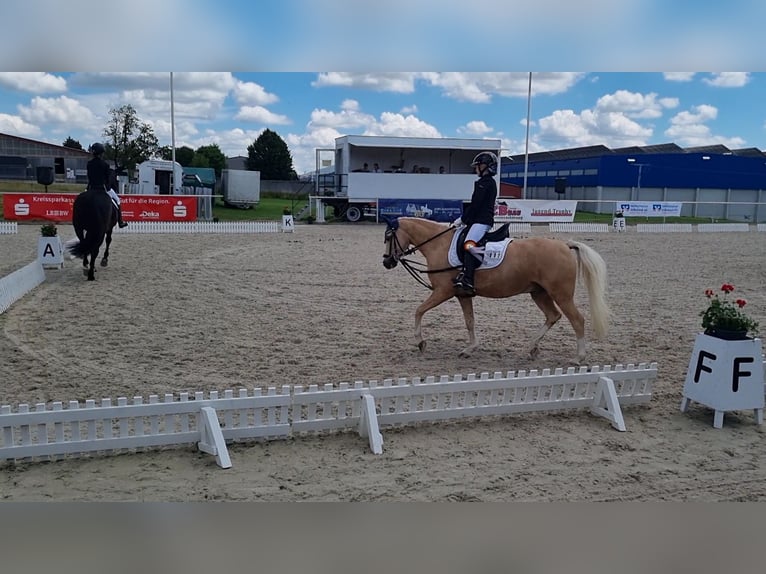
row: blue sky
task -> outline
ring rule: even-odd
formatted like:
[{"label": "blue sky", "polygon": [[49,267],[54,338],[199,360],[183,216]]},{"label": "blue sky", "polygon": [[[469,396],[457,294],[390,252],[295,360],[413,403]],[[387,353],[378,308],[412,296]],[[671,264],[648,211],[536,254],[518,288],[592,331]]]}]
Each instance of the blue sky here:
[{"label": "blue sky", "polygon": [[[336,137],[352,134],[430,137],[501,138],[506,154],[524,153],[528,79],[527,72],[434,72],[426,73],[322,72],[173,72],[176,146],[196,147],[216,143],[227,156],[246,155],[247,146],[267,127],[286,140],[299,174],[315,168],[315,148],[332,148]],[[558,72],[533,72],[532,81],[530,152],[598,144],[615,147],[673,142],[685,147],[721,143],[731,148],[756,147],[766,151],[766,73]],[[69,135],[85,146],[101,139],[110,109],[128,103],[135,107],[141,120],[151,125],[163,146],[171,143],[170,74],[163,72],[74,72],[0,72],[0,132],[61,144]]]}]

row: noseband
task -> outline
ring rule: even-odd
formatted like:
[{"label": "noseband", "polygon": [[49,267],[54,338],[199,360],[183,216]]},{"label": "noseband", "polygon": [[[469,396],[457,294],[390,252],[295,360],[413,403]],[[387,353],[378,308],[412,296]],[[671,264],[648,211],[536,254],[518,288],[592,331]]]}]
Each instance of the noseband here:
[{"label": "noseband", "polygon": [[458,267],[451,267],[435,270],[419,269],[414,266],[427,267],[427,265],[417,261],[408,260],[405,257],[417,251],[424,245],[446,233],[454,229],[452,225],[446,229],[418,244],[414,245],[408,249],[404,249],[399,240],[396,231],[398,228],[398,222],[388,223],[384,236],[384,240],[388,246],[388,254],[384,255],[384,266],[387,260],[393,262],[390,268],[395,267],[397,263],[401,262],[403,267],[421,284],[433,291],[433,287],[420,276],[424,273],[428,274],[451,271]]}]

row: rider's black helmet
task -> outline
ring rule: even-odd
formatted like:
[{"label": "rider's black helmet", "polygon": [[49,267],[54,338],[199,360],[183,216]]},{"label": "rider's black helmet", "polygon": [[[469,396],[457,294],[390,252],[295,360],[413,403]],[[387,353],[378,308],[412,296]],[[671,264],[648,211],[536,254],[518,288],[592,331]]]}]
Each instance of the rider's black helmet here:
[{"label": "rider's black helmet", "polygon": [[97,143],[93,143],[90,147],[89,150],[92,154],[97,156],[103,154],[105,150],[104,145],[99,142],[95,142]]},{"label": "rider's black helmet", "polygon": [[474,167],[480,164],[485,164],[487,167],[487,169],[491,175],[495,175],[497,172],[498,160],[496,155],[493,152],[485,151],[476,155],[471,164],[471,167]]}]

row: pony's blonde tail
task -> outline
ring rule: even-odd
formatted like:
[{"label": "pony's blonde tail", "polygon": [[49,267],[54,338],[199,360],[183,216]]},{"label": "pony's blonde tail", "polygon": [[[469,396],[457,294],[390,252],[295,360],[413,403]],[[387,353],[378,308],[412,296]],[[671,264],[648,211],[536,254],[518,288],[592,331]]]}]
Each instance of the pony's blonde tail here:
[{"label": "pony's blonde tail", "polygon": [[580,242],[570,240],[566,242],[568,246],[576,248],[578,260],[578,270],[585,284],[589,299],[591,320],[594,333],[597,338],[605,337],[608,329],[611,312],[605,298],[607,283],[607,274],[606,265],[603,259],[594,249]]}]

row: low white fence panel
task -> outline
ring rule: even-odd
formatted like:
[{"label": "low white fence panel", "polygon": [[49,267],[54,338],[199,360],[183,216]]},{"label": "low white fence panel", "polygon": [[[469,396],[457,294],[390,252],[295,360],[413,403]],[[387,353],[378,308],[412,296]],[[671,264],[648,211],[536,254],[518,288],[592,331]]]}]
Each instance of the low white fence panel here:
[{"label": "low white fence panel", "polygon": [[569,222],[549,222],[549,232],[585,232],[606,233],[612,231],[612,225],[605,223],[591,223],[585,222],[581,223]]},{"label": "low white fence panel", "polygon": [[0,314],[6,311],[11,305],[40,284],[45,280],[45,274],[40,262],[36,260],[4,277],[0,278]]},{"label": "low white fence panel", "polygon": [[276,233],[282,231],[282,222],[276,221],[250,221],[228,222],[216,222],[197,221],[193,222],[130,222],[126,228],[114,228],[114,234],[185,234],[198,233],[221,234],[259,233]]},{"label": "low white fence panel", "polygon": [[54,457],[92,452],[112,453],[174,444],[197,443],[199,450],[214,455],[218,464],[224,468],[231,466],[226,441],[281,438],[315,432],[353,430],[368,438],[373,453],[382,453],[383,438],[379,428],[426,422],[540,411],[558,411],[576,408],[589,408],[592,414],[606,418],[617,430],[626,430],[620,406],[646,403],[651,399],[652,383],[657,377],[657,363],[636,365],[596,367],[514,372],[448,377],[435,377],[362,382],[319,385],[273,388],[264,395],[260,390],[218,393],[210,392],[207,398],[201,393],[164,396],[164,402],[153,394],[146,403],[138,396],[129,404],[126,398],[118,398],[115,406],[111,400],[77,402],[45,404],[19,405],[15,413],[7,405],[0,408],[0,460]]},{"label": "low white fence panel", "polygon": [[697,232],[748,232],[750,228],[749,224],[745,223],[701,223],[697,225]]},{"label": "low white fence panel", "polygon": [[661,233],[690,232],[694,231],[691,223],[662,223],[656,224],[638,223],[636,226],[637,232],[652,233]]},{"label": "low white fence panel", "polygon": [[[513,234],[516,233],[527,234],[531,233],[532,229],[531,223],[527,222],[510,222],[509,225],[509,233]],[[504,225],[508,218],[500,216],[495,218],[495,223],[493,226],[492,230],[495,230],[499,228]]]},{"label": "low white fence panel", "polygon": [[0,221],[0,234],[16,234],[18,229],[17,222],[13,221],[9,222],[5,221]]}]

